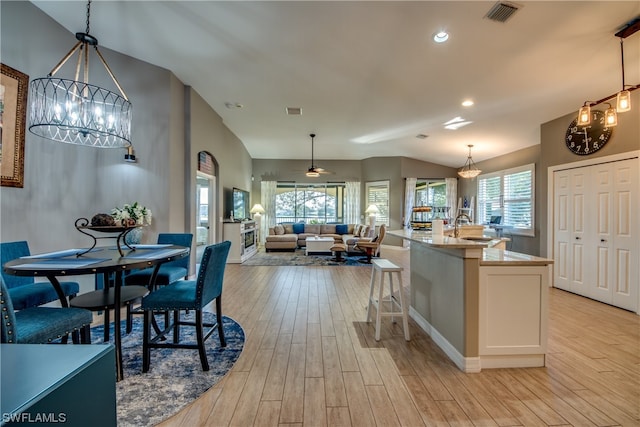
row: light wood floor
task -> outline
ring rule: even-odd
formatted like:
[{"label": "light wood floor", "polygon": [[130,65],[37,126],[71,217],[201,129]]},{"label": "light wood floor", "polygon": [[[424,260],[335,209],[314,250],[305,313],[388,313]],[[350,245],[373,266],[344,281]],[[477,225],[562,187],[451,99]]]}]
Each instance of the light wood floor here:
[{"label": "light wood floor", "polygon": [[[640,316],[555,289],[550,289],[549,352],[545,368],[483,370],[477,374],[465,374],[458,370],[424,332],[410,319],[411,342],[404,341],[401,327],[385,319],[381,342],[375,342],[373,326],[364,323],[370,270],[366,267],[257,267],[227,265],[223,297],[223,312],[240,323],[246,332],[246,345],[238,362],[226,377],[192,404],[165,422],[161,426],[295,426],[373,426],[377,425],[434,426],[615,426],[640,426]],[[405,266],[404,284],[408,283],[408,251],[383,248],[383,256]]]}]

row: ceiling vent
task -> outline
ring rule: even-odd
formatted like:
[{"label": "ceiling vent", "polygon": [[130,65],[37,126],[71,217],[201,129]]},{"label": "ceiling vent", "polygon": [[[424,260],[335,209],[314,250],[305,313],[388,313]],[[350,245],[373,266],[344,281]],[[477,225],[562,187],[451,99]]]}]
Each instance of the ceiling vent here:
[{"label": "ceiling vent", "polygon": [[512,3],[504,2],[498,2],[491,8],[485,17],[491,20],[499,22],[506,22],[515,12],[519,10],[520,6]]},{"label": "ceiling vent", "polygon": [[301,107],[286,107],[286,114],[289,115],[300,115],[302,114],[302,110]]}]

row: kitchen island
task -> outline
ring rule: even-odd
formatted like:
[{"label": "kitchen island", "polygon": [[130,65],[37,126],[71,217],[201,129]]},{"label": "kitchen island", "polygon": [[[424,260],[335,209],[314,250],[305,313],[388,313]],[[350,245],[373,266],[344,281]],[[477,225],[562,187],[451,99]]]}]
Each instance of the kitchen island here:
[{"label": "kitchen island", "polygon": [[402,230],[392,230],[387,233],[410,241],[410,305],[409,314],[463,372],[478,372],[484,368],[519,367],[533,367],[544,366],[547,342],[547,302],[551,260],[491,247],[492,241],[462,239],[446,236],[432,236],[429,232]]}]

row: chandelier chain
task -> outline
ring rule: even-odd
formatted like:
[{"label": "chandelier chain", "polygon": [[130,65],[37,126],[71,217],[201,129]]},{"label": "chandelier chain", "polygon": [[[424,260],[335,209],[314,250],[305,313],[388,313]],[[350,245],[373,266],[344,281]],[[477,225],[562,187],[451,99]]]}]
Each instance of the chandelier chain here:
[{"label": "chandelier chain", "polygon": [[91,0],[88,0],[87,6],[86,19],[86,32],[84,33],[89,34],[90,32],[90,10]]}]

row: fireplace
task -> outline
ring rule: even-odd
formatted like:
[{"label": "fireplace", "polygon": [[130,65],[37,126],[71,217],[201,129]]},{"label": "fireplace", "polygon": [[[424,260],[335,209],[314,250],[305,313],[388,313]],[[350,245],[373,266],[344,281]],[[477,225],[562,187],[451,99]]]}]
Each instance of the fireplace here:
[{"label": "fireplace", "polygon": [[244,249],[245,253],[249,248],[252,248],[252,246],[256,245],[255,233],[256,233],[255,229],[251,229],[249,230],[248,230],[243,233],[244,239]]}]

